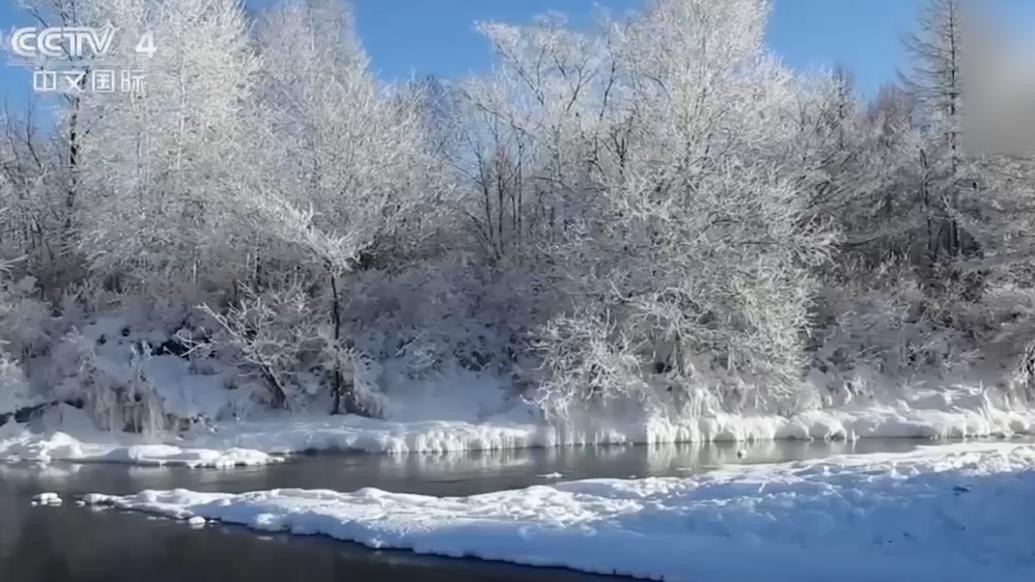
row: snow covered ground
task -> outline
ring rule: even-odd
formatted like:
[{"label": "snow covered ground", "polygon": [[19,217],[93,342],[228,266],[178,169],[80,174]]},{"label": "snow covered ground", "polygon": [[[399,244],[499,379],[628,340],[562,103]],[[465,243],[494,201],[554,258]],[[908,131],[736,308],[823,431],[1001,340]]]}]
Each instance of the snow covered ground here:
[{"label": "snow covered ground", "polygon": [[[283,455],[305,451],[350,450],[377,453],[444,452],[564,446],[795,439],[923,438],[938,439],[1035,434],[1035,409],[1013,408],[1002,392],[975,385],[947,385],[932,378],[915,385],[884,387],[875,400],[851,394],[838,400],[847,404],[790,416],[713,414],[680,419],[647,416],[641,401],[609,400],[606,412],[585,413],[558,424],[545,424],[540,413],[520,398],[508,380],[494,372],[475,372],[454,366],[415,380],[403,360],[391,360],[379,367],[379,401],[384,419],[326,415],[331,405],[318,396],[297,399],[291,413],[270,411],[235,373],[235,366],[212,359],[191,360],[170,354],[148,355],[153,350],[140,347],[169,345],[185,314],[155,319],[145,307],[141,312],[104,315],[84,326],[76,341],[63,342],[50,360],[35,363],[48,373],[37,373],[34,396],[0,397],[0,417],[21,407],[65,400],[95,400],[93,417],[66,405],[54,407],[28,425],[0,425],[0,461],[73,461],[221,467],[273,463]],[[128,413],[83,387],[136,388],[146,406]],[[99,426],[153,428],[198,422],[191,431],[138,435],[97,430]],[[814,388],[822,394],[825,379],[819,378]]]},{"label": "snow covered ground", "polygon": [[594,480],[555,484],[460,498],[440,498],[364,489],[349,494],[330,491],[277,490],[236,495],[185,491],[148,491],[124,497],[87,495],[86,503],[140,511],[186,520],[199,517],[266,531],[325,535],[378,548],[408,549],[420,553],[499,560],[534,566],[562,566],[590,572],[622,574],[658,580],[695,582],[864,581],[975,581],[1017,582],[1035,580],[1035,503],[1035,447],[988,443],[930,447],[906,454],[833,457],[819,461],[730,468],[686,479]]},{"label": "snow covered ground", "polygon": [[223,468],[272,464],[280,459],[260,451],[234,448],[228,448],[220,450],[162,444],[133,443],[116,435],[97,434],[95,438],[81,435],[77,438],[62,432],[39,435],[23,430],[13,433],[0,429],[0,461],[12,463],[25,462],[48,463],[52,461],[95,462],[122,463],[146,466],[183,466],[193,468]]},{"label": "snow covered ground", "polygon": [[158,437],[146,437],[97,430],[82,411],[63,406],[52,412],[59,418],[47,418],[43,431],[37,432],[24,425],[10,423],[0,427],[0,462],[16,463],[21,462],[48,463],[52,461],[97,462],[123,463],[148,466],[174,466],[222,468],[261,465],[277,462],[279,459],[261,451],[243,449],[229,445],[216,448],[205,448],[186,444],[172,436]]},{"label": "snow covered ground", "polygon": [[48,462],[54,460],[218,467],[275,463],[280,455],[309,451],[345,450],[394,454],[608,444],[657,444],[681,442],[752,441],[787,439],[921,438],[938,439],[1035,434],[1035,410],[1010,410],[997,406],[980,391],[944,391],[927,395],[919,392],[913,399],[806,412],[791,417],[715,415],[674,422],[666,420],[588,416],[560,426],[545,426],[527,407],[516,406],[506,412],[482,418],[434,420],[411,415],[405,420],[384,420],[345,416],[271,414],[254,420],[224,422],[183,434],[163,434],[147,437],[98,431],[83,412],[65,406],[52,410],[38,427],[9,424],[0,428],[0,461]]}]

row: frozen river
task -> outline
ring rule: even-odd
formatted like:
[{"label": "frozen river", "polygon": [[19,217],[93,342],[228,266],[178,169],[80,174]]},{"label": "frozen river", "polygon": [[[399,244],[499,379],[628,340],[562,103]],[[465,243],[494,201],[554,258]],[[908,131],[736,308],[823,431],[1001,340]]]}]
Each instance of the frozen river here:
[{"label": "frozen river", "polygon": [[[136,514],[76,507],[74,496],[94,492],[125,495],[143,490],[184,488],[196,491],[240,492],[286,488],[354,490],[370,486],[389,491],[442,496],[469,495],[565,480],[606,477],[684,476],[729,463],[762,463],[815,458],[844,453],[907,452],[930,441],[872,440],[853,443],[796,442],[767,442],[754,445],[724,445],[543,449],[436,456],[320,455],[295,457],[277,465],[229,470],[193,470],[178,468],[148,468],[103,464],[34,466],[28,465],[0,465],[0,580],[15,582],[190,582],[339,581],[389,582],[422,581],[600,580],[604,578],[564,571],[528,568],[469,560],[454,560],[417,556],[406,552],[369,550],[359,546],[316,537],[260,535],[232,526],[209,526],[197,532],[185,524]],[[45,490],[59,493],[66,501],[62,507],[31,507],[30,497]]]}]

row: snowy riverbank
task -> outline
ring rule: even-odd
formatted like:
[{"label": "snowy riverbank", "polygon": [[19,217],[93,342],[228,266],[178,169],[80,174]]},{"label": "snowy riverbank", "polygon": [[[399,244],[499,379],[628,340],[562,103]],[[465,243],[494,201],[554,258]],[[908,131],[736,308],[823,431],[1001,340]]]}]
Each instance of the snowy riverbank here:
[{"label": "snowy riverbank", "polygon": [[278,490],[238,495],[184,491],[148,491],[125,497],[88,495],[87,503],[146,512],[184,520],[204,518],[266,531],[324,535],[377,548],[409,549],[420,553],[498,560],[536,566],[562,566],[590,572],[615,573],[664,581],[769,582],[774,572],[800,582],[897,580],[942,582],[984,580],[1011,582],[1035,579],[1035,555],[1029,541],[1035,537],[1035,510],[1029,500],[1035,487],[1035,446],[982,443],[923,448],[915,453],[835,457],[817,461],[729,468],[686,479],[590,480],[458,498],[439,498],[364,489],[349,494],[329,491]]},{"label": "snowy riverbank", "polygon": [[396,454],[416,452],[429,453],[564,446],[799,439],[913,438],[950,439],[1035,434],[1035,410],[1008,410],[996,406],[980,392],[959,390],[879,404],[804,412],[790,417],[717,415],[676,422],[654,419],[636,420],[601,417],[576,421],[564,426],[546,426],[527,409],[518,407],[483,420],[383,420],[346,416],[269,415],[261,419],[216,424],[186,433],[143,436],[98,431],[84,413],[66,406],[53,410],[36,426],[9,424],[0,428],[0,461],[19,462],[77,461],[213,467],[275,463],[281,455],[310,451],[354,451]]}]

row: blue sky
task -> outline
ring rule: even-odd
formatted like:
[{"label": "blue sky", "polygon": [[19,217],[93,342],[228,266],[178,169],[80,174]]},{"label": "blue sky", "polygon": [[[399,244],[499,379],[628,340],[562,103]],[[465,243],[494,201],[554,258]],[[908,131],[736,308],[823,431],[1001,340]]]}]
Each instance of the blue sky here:
[{"label": "blue sky", "polygon": [[[448,76],[491,67],[491,56],[481,38],[473,31],[470,22],[481,19],[523,22],[551,8],[568,14],[576,24],[592,22],[594,4],[619,15],[644,4],[647,0],[428,0],[358,0],[356,6],[359,31],[376,67],[388,78],[408,76],[411,70]],[[770,45],[793,67],[808,68],[842,62],[855,70],[861,89],[869,93],[886,80],[893,79],[904,57],[901,40],[911,27],[920,4],[918,0],[775,0],[769,34]],[[1034,4],[1035,0],[1020,0]]]},{"label": "blue sky", "polygon": [[[355,0],[358,31],[377,71],[386,80],[433,74],[450,78],[485,70],[491,66],[491,55],[484,41],[472,30],[474,21],[491,19],[522,23],[549,9],[567,13],[576,25],[591,23],[595,5],[620,15],[634,9],[646,0],[428,0]],[[788,64],[801,70],[841,63],[854,72],[860,91],[871,96],[883,82],[896,79],[896,72],[906,64],[901,40],[912,28],[922,0],[773,0],[774,8],[768,36],[770,46]],[[980,0],[980,4],[1001,17],[1018,31],[1035,36],[1035,0]],[[27,71],[0,63],[0,95],[16,104],[23,103],[29,91]],[[7,34],[12,27],[32,25],[30,17],[13,8],[14,0],[0,0],[0,28]],[[246,0],[259,9],[275,0]]]}]

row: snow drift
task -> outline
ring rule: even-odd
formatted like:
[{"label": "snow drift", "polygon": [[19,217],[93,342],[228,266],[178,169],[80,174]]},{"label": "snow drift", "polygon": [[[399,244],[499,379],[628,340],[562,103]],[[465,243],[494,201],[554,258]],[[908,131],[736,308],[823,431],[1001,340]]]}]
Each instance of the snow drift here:
[{"label": "snow drift", "polygon": [[1035,484],[1035,447],[1004,444],[929,447],[907,454],[834,457],[826,460],[727,469],[689,479],[589,480],[457,498],[439,498],[364,489],[349,494],[330,491],[277,490],[236,495],[185,491],[148,491],[124,497],[88,495],[86,503],[146,512],[184,520],[200,517],[264,531],[325,535],[375,548],[408,549],[420,553],[499,560],[534,566],[561,566],[592,572],[671,581],[768,582],[776,571],[784,578],[805,581],[937,580],[941,582],[983,580],[1009,582],[1035,579],[1035,558],[1029,542],[1035,537],[1035,511],[1029,500]]},{"label": "snow drift", "polygon": [[576,417],[566,424],[545,424],[528,407],[516,406],[508,411],[480,419],[473,415],[465,419],[433,420],[439,413],[431,406],[426,420],[412,407],[398,420],[367,419],[358,416],[268,415],[262,419],[216,423],[179,434],[138,435],[97,430],[84,412],[63,405],[43,417],[42,430],[36,431],[25,425],[9,424],[0,428],[0,462],[118,462],[149,465],[181,465],[193,467],[222,467],[274,463],[280,455],[317,451],[351,451],[394,454],[497,450],[539,447],[749,441],[788,439],[853,440],[863,438],[915,438],[943,440],[993,436],[1006,437],[1035,433],[1035,411],[1000,409],[980,391],[958,389],[882,404],[813,411],[790,416],[765,416],[717,415],[679,420],[633,417]]}]

